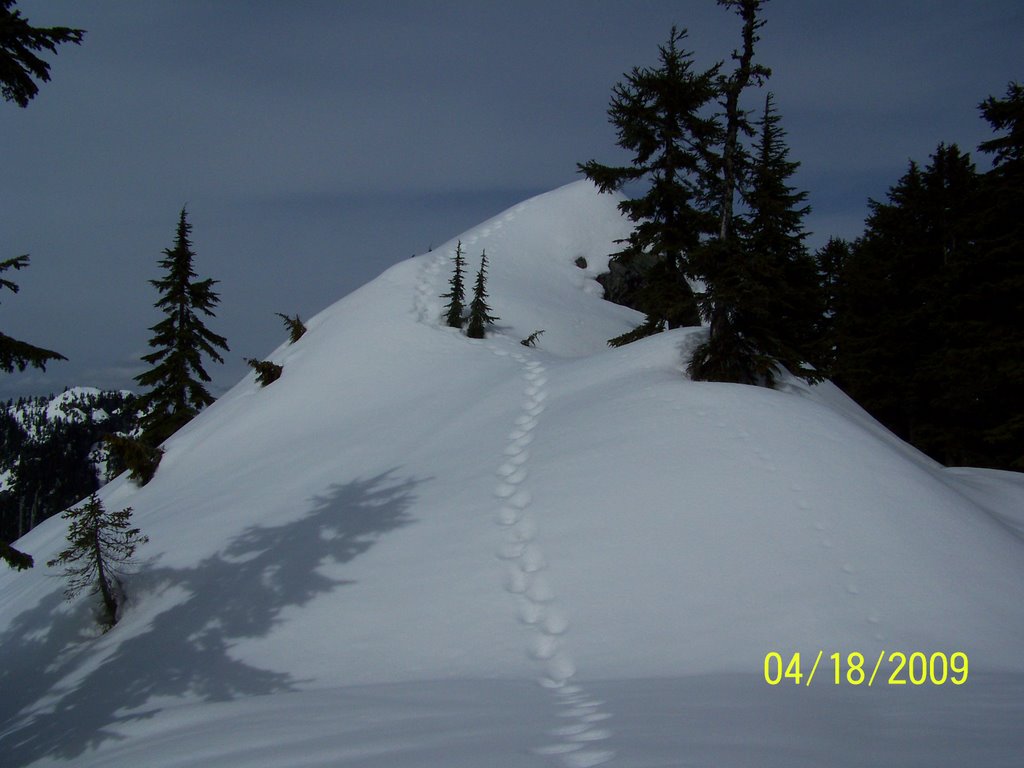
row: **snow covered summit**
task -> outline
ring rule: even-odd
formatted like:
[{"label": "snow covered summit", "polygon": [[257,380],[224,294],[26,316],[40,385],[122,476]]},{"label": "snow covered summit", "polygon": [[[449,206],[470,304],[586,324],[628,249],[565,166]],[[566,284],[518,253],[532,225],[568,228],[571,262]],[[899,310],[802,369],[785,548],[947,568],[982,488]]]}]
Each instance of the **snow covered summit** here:
[{"label": "snow covered summit", "polygon": [[[636,312],[604,302],[595,278],[629,228],[610,197],[582,181],[526,201],[429,253],[399,264],[308,321],[305,337],[267,356],[284,367],[282,378],[263,389],[249,376],[168,441],[157,477],[143,489],[119,478],[100,492],[107,509],[134,508],[134,522],[149,536],[121,623],[97,637],[88,600],[63,603],[60,582],[43,564],[63,546],[65,522],[52,518],[18,543],[38,564],[28,573],[0,572],[0,762],[8,766],[472,766],[859,765],[867,763],[1011,765],[1021,752],[1024,615],[1024,484],[1016,473],[944,469],[893,437],[835,388],[787,380],[779,390],[689,382],[682,371],[701,330],[676,330],[615,350],[604,343],[643,320]],[[972,666],[968,685],[835,686],[830,667],[811,685],[767,685],[763,660],[773,650],[785,657],[861,653],[872,663],[881,653],[966,654]],[[489,303],[499,319],[490,338],[475,342],[440,322],[455,241],[461,240],[471,275],[487,249]],[[544,329],[536,349],[518,342]]]}]

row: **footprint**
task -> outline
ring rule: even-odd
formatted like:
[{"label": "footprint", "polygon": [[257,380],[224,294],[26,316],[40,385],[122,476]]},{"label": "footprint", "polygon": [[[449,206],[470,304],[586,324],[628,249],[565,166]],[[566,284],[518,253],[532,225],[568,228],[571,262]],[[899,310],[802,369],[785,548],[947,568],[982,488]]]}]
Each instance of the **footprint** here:
[{"label": "footprint", "polygon": [[528,490],[523,489],[518,491],[507,500],[509,504],[521,510],[528,506],[532,499],[532,497]]},{"label": "footprint", "polygon": [[588,742],[604,740],[610,738],[612,734],[609,730],[601,729],[591,729],[569,737],[573,741]]},{"label": "footprint", "polygon": [[555,595],[547,580],[542,576],[537,576],[524,594],[532,601],[536,603],[548,603],[554,600]]},{"label": "footprint", "polygon": [[546,563],[540,551],[536,546],[528,545],[525,549],[520,559],[521,570],[528,574],[532,574],[538,572],[546,567]]},{"label": "footprint", "polygon": [[535,660],[545,661],[552,658],[558,650],[559,643],[557,639],[546,635],[538,635],[531,639],[528,651],[528,655]]},{"label": "footprint", "polygon": [[528,579],[525,573],[517,567],[513,567],[508,570],[505,582],[505,586],[506,590],[514,594],[520,594],[524,593],[528,586]]},{"label": "footprint", "polygon": [[542,628],[544,632],[553,635],[560,635],[565,633],[569,626],[569,621],[563,612],[556,608],[552,607],[548,611],[543,622]]},{"label": "footprint", "polygon": [[516,486],[509,483],[503,483],[498,485],[494,492],[495,496],[500,499],[505,499],[511,497],[516,491]]},{"label": "footprint", "polygon": [[543,620],[545,611],[543,607],[527,600],[523,600],[519,607],[519,619],[522,623],[533,626]]},{"label": "footprint", "polygon": [[614,759],[615,755],[615,751],[605,750],[600,751],[581,751],[563,755],[562,760],[568,768],[593,768],[607,763]]},{"label": "footprint", "polygon": [[564,743],[553,744],[535,748],[532,750],[535,754],[544,755],[567,755],[574,751],[581,750],[583,745],[565,742]]},{"label": "footprint", "polygon": [[554,736],[571,736],[579,734],[589,729],[589,725],[580,723],[580,724],[568,725],[552,729],[548,731],[548,734]]},{"label": "footprint", "polygon": [[521,519],[521,511],[509,506],[502,506],[496,515],[497,522],[501,525],[506,526],[512,526]]}]

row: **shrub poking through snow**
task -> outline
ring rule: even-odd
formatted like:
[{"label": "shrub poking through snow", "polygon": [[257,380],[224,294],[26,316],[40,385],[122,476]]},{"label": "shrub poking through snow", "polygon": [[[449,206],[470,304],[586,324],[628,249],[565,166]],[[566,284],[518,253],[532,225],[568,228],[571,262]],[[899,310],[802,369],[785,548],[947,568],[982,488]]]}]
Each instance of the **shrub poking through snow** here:
[{"label": "shrub poking through snow", "polygon": [[148,538],[140,533],[139,529],[130,527],[131,507],[110,513],[106,511],[98,497],[94,493],[86,502],[63,513],[62,517],[70,521],[67,537],[70,546],[47,564],[51,567],[63,565],[68,584],[64,595],[69,601],[86,589],[91,594],[100,593],[104,607],[100,622],[105,629],[112,628],[118,619],[118,608],[123,602],[123,587],[120,577],[124,576],[137,546],[147,542]]},{"label": "shrub poking through snow", "polygon": [[256,373],[256,378],[262,387],[265,387],[278,379],[281,375],[283,368],[281,365],[268,361],[263,361],[245,358],[247,363]]},{"label": "shrub poking through snow", "polygon": [[137,484],[143,486],[149,482],[155,474],[163,454],[162,449],[150,445],[143,440],[129,437],[125,435],[116,434],[103,436],[102,442],[107,446],[112,458],[129,472],[129,478]]},{"label": "shrub poking through snow", "polygon": [[537,330],[532,333],[526,338],[520,341],[523,346],[530,347],[535,347],[540,335],[541,335],[546,331],[542,330]]},{"label": "shrub poking through snow", "polygon": [[304,335],[307,329],[301,320],[298,314],[292,317],[282,313],[275,314],[282,319],[289,334],[290,343],[294,344]]}]

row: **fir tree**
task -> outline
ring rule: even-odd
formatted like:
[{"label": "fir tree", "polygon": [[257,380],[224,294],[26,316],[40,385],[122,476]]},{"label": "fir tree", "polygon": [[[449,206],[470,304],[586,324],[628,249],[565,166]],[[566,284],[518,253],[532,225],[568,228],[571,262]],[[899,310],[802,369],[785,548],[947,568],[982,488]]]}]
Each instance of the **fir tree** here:
[{"label": "fir tree", "polygon": [[723,138],[712,163],[716,175],[711,204],[717,219],[717,230],[714,236],[702,242],[694,254],[692,276],[702,279],[705,288],[699,297],[701,315],[709,324],[709,340],[696,350],[688,368],[691,378],[714,381],[728,381],[750,384],[771,384],[774,361],[772,353],[740,325],[740,305],[750,294],[760,292],[758,269],[749,263],[750,252],[743,242],[734,206],[750,171],[750,158],[740,138],[752,135],[753,131],[746,113],[739,105],[742,92],[753,83],[762,84],[771,71],[753,61],[754,45],[759,39],[756,33],[765,23],[758,18],[763,0],[719,0],[719,4],[735,10],[743,21],[741,50],[732,52],[736,67],[728,76],[720,75],[717,82],[717,91],[724,118]]},{"label": "fir tree", "polygon": [[67,539],[69,546],[54,559],[48,562],[49,567],[64,565],[68,585],[64,594],[69,601],[85,590],[101,595],[103,607],[102,625],[108,629],[117,623],[119,606],[123,600],[123,587],[120,577],[124,576],[137,547],[149,541],[137,528],[130,528],[131,507],[118,512],[108,513],[95,493],[83,505],[68,510],[61,516],[69,521]]},{"label": "fir tree", "polygon": [[469,338],[481,339],[485,337],[485,328],[500,318],[490,315],[491,308],[487,305],[486,280],[487,257],[485,250],[481,256],[481,263],[475,282],[473,299],[470,305],[470,311],[466,333]]},{"label": "fir tree", "polygon": [[[46,363],[52,360],[67,360],[64,356],[57,352],[32,345],[23,341],[19,341],[0,332],[0,370],[10,373],[16,369],[23,372],[29,366],[40,369],[45,370]],[[19,270],[27,267],[29,263],[29,258],[26,254],[0,262],[0,274],[10,269]],[[19,289],[17,284],[10,280],[0,277],[0,289],[5,288],[16,294]]]},{"label": "fir tree", "polygon": [[711,173],[713,146],[721,140],[721,126],[707,111],[717,94],[716,81],[719,65],[703,71],[695,70],[691,54],[680,47],[688,33],[673,27],[668,42],[659,47],[659,68],[634,68],[614,89],[607,115],[617,131],[617,144],[632,155],[630,166],[608,166],[591,159],[577,168],[603,192],[617,191],[627,184],[643,181],[646,191],[640,196],[620,201],[619,208],[634,224],[634,229],[624,242],[625,248],[612,256],[614,261],[641,274],[631,305],[648,315],[646,326],[652,330],[700,322],[693,294],[685,275],[693,270],[689,260],[704,234],[714,232],[715,220],[705,204],[714,183]]},{"label": "fir tree", "polygon": [[167,271],[164,277],[149,282],[162,294],[155,306],[165,314],[166,318],[151,328],[154,333],[148,345],[156,350],[141,359],[154,367],[135,378],[141,386],[150,388],[140,399],[140,406],[145,413],[142,422],[144,441],[157,446],[215,400],[203,384],[212,380],[202,365],[204,355],[219,363],[224,363],[217,349],[228,351],[226,339],[210,331],[203,323],[198,313],[214,316],[213,308],[219,303],[219,295],[212,289],[217,281],[211,279],[197,280],[192,264],[194,256],[189,238],[191,230],[184,207],[180,214],[174,248],[164,250],[165,258],[158,263]]},{"label": "fir tree", "polygon": [[6,101],[11,101],[23,108],[38,94],[38,87],[32,78],[44,82],[50,81],[49,64],[34,53],[45,49],[56,55],[58,45],[69,42],[80,44],[85,31],[64,27],[38,28],[31,26],[18,10],[12,10],[15,0],[0,0],[0,93]]},{"label": "fir tree", "polygon": [[[773,385],[776,369],[780,365],[808,380],[820,380],[820,320],[823,310],[815,265],[803,244],[806,234],[802,222],[810,208],[804,204],[808,193],[795,190],[788,182],[800,164],[789,160],[779,116],[774,109],[772,95],[767,95],[757,143],[753,151],[745,196],[748,212],[738,227],[737,239],[742,256],[733,263],[727,273],[731,279],[719,281],[716,293],[718,305],[729,308],[728,334],[739,337],[748,346],[746,370],[741,359],[733,363],[741,372],[739,382]],[[710,340],[695,353],[691,367],[693,378],[717,378],[703,368],[715,343]],[[740,339],[733,339],[729,345],[740,343]]]},{"label": "fir tree", "polygon": [[465,298],[464,279],[464,262],[460,240],[457,245],[453,259],[453,274],[449,281],[450,291],[441,297],[451,299],[446,307],[446,323],[449,327],[462,328]]}]

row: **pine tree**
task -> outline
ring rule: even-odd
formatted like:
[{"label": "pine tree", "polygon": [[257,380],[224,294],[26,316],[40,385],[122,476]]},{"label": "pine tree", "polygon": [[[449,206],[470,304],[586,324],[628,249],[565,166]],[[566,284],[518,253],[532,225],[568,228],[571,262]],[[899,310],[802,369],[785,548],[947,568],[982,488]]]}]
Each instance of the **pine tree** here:
[{"label": "pine tree", "polygon": [[453,273],[449,282],[450,292],[442,295],[442,297],[451,299],[446,307],[446,323],[449,327],[462,328],[465,297],[464,280],[464,262],[460,240],[457,245],[453,260]]},{"label": "pine tree", "polygon": [[[16,369],[23,372],[29,366],[44,370],[47,362],[54,360],[67,360],[64,356],[54,351],[35,346],[0,333],[0,370],[10,373]],[[26,254],[0,262],[0,274],[10,269],[19,270],[27,267],[29,263],[29,258]],[[17,284],[10,280],[0,277],[0,289],[5,288],[16,294],[19,289]]]},{"label": "pine tree", "polygon": [[754,45],[759,39],[756,33],[764,24],[758,17],[763,0],[719,0],[719,4],[737,11],[742,20],[742,50],[732,52],[736,67],[730,75],[717,77],[717,94],[724,113],[724,131],[718,154],[712,160],[716,180],[710,202],[717,218],[717,231],[713,237],[702,242],[691,260],[694,266],[692,276],[702,279],[705,288],[699,297],[701,315],[709,324],[709,340],[695,351],[688,367],[689,374],[693,379],[754,384],[771,384],[774,361],[772,355],[738,325],[737,314],[745,293],[759,290],[756,273],[747,262],[750,256],[742,241],[735,211],[736,198],[743,190],[750,163],[749,155],[741,141],[742,136],[754,133],[745,112],[739,105],[742,93],[751,83],[761,84],[771,74],[769,69],[753,62]]},{"label": "pine tree", "polygon": [[220,364],[224,362],[217,349],[228,351],[226,339],[206,328],[197,313],[214,316],[213,308],[219,303],[219,295],[212,290],[217,281],[211,279],[197,280],[192,264],[195,255],[189,237],[191,229],[184,207],[180,214],[174,248],[164,250],[165,258],[158,263],[167,271],[163,278],[149,281],[162,294],[155,306],[165,314],[166,318],[151,328],[154,333],[148,345],[156,350],[141,359],[154,367],[135,378],[141,386],[151,389],[140,398],[140,407],[145,413],[142,422],[144,440],[155,447],[193,418],[198,411],[215,401],[203,384],[212,380],[203,366],[203,354]]},{"label": "pine tree", "polygon": [[481,263],[475,282],[473,299],[470,305],[470,311],[466,334],[470,338],[481,339],[485,337],[485,327],[492,324],[500,318],[489,314],[491,309],[486,302],[487,295],[486,290],[486,276],[487,258],[485,250],[481,256]]},{"label": "pine tree", "polygon": [[706,114],[717,93],[718,65],[703,71],[695,71],[691,54],[680,47],[688,32],[673,27],[667,44],[659,46],[659,68],[634,68],[614,89],[607,115],[617,130],[617,144],[632,155],[630,166],[608,166],[591,159],[577,168],[603,192],[616,191],[633,182],[644,182],[646,190],[641,196],[620,201],[619,208],[634,224],[634,229],[612,261],[641,275],[629,303],[649,316],[646,324],[652,331],[698,323],[697,307],[685,274],[693,272],[689,259],[703,236],[714,231],[715,221],[705,205],[713,183],[710,166],[714,145],[721,140],[721,128],[713,115]]},{"label": "pine tree", "polygon": [[69,42],[80,44],[84,34],[83,30],[64,27],[38,28],[30,26],[19,10],[12,10],[15,0],[0,0],[0,94],[5,100],[14,102],[23,109],[38,94],[38,87],[32,78],[45,82],[50,81],[49,64],[33,53],[44,49],[56,54],[58,45]]},{"label": "pine tree", "polygon": [[[804,204],[808,193],[796,190],[788,183],[800,164],[789,160],[779,116],[774,108],[772,94],[767,95],[757,143],[753,150],[745,193],[747,213],[736,225],[736,239],[741,257],[730,266],[729,280],[721,280],[715,288],[718,306],[729,308],[728,331],[749,346],[746,356],[747,365],[739,380],[745,383],[774,384],[776,368],[781,365],[808,380],[820,380],[820,320],[823,310],[815,265],[803,243],[806,236],[802,221],[810,209]],[[710,341],[694,355],[691,370],[695,378],[714,378],[698,368],[709,361],[701,355],[713,353],[714,343]],[[738,367],[744,360],[738,360],[730,364]]]},{"label": "pine tree", "polygon": [[109,628],[116,624],[119,605],[122,601],[123,587],[120,579],[124,574],[137,547],[149,541],[137,528],[130,528],[131,507],[117,512],[108,513],[95,493],[83,505],[70,509],[61,516],[70,522],[67,537],[69,546],[54,559],[48,562],[49,567],[63,565],[68,583],[64,596],[70,601],[84,590],[101,595],[103,606],[102,626]]}]

